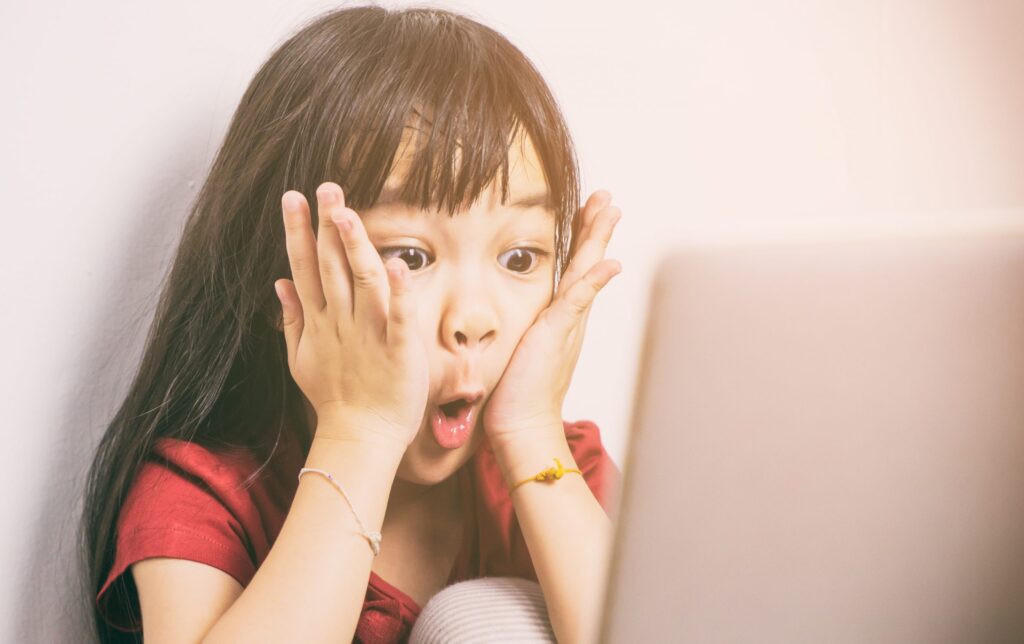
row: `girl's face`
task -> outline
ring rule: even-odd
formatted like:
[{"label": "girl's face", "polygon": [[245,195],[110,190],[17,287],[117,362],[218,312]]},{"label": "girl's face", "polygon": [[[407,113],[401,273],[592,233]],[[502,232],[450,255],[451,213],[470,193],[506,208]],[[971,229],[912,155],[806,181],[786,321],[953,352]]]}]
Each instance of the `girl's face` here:
[{"label": "girl's face", "polygon": [[[451,217],[445,212],[421,210],[398,203],[392,198],[409,164],[404,143],[379,201],[373,207],[359,212],[372,242],[384,260],[397,255],[409,265],[418,312],[418,319],[430,366],[431,380],[427,409],[419,431],[407,450],[397,475],[410,483],[431,485],[446,479],[476,451],[484,432],[479,420],[483,407],[501,377],[521,337],[551,300],[553,294],[555,213],[545,207],[547,188],[537,154],[528,137],[523,136],[511,146],[509,161],[509,201],[500,205],[500,186],[492,183],[473,205]],[[443,447],[435,437],[434,420],[440,405],[458,398],[470,403],[469,437],[462,445]],[[448,407],[443,411],[466,413],[465,404],[461,410]]]}]

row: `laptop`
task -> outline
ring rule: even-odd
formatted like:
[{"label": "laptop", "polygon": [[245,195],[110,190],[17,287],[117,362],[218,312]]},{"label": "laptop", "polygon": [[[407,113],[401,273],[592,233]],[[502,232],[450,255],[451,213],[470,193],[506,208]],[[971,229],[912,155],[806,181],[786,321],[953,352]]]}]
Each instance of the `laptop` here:
[{"label": "laptop", "polygon": [[946,234],[896,233],[849,237],[700,242],[675,250],[660,263],[653,286],[631,431],[625,457],[599,642],[797,643],[1024,642],[1024,231],[1017,229]]}]

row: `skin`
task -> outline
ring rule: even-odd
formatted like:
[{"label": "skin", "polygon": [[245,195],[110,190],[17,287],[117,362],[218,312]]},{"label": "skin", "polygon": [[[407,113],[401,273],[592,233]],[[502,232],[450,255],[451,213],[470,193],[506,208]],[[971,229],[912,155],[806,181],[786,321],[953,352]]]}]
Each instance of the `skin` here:
[{"label": "skin", "polygon": [[[547,193],[547,187],[536,151],[528,136],[520,135],[509,150],[509,200],[500,205],[500,186],[494,181],[470,207],[449,218],[447,213],[416,209],[389,201],[390,193],[402,184],[414,151],[414,128],[407,128],[392,171],[377,206],[358,212],[368,237],[384,261],[397,256],[409,264],[421,338],[427,348],[431,383],[427,410],[442,402],[443,392],[462,387],[484,394],[474,407],[474,428],[467,443],[451,451],[438,445],[432,434],[430,411],[424,414],[418,432],[406,450],[392,489],[388,512],[410,501],[435,504],[441,509],[453,506],[457,489],[452,474],[474,455],[484,435],[481,426],[482,414],[518,343],[541,312],[550,305],[554,290],[554,213],[541,205],[513,205]],[[592,216],[610,205],[611,195],[603,189],[592,194],[581,216]],[[308,399],[304,399],[311,428],[316,426],[316,412]],[[608,214],[617,215],[619,210],[613,206]]]},{"label": "skin", "polygon": [[[602,256],[619,214],[606,192],[594,193],[581,210],[582,228],[569,266],[555,293],[529,278],[513,283],[514,273],[496,269],[497,250],[523,241],[498,239],[510,222],[489,193],[479,202],[488,208],[459,214],[464,220],[438,220],[430,250],[446,270],[414,277],[400,258],[383,260],[357,213],[345,208],[340,186],[324,183],[318,192],[319,229],[314,237],[308,204],[300,193],[289,191],[282,200],[287,249],[293,280],[276,280],[290,372],[305,396],[316,429],[305,465],[337,473],[366,525],[384,533],[383,551],[374,558],[349,512],[342,511],[336,491],[320,477],[303,476],[275,545],[245,588],[225,572],[202,563],[167,557],[152,557],[132,565],[144,617],[146,640],[183,637],[212,642],[295,639],[321,641],[352,638],[365,596],[365,586],[352,582],[374,569],[422,604],[442,586],[451,568],[451,539],[433,527],[455,522],[450,513],[435,512],[428,501],[451,480],[450,475],[475,448],[470,444],[459,457],[436,458],[423,422],[424,409],[442,389],[454,359],[467,368],[455,376],[479,377],[487,394],[474,439],[485,432],[510,491],[510,496],[543,592],[552,627],[559,643],[590,642],[600,606],[611,534],[610,521],[581,476],[569,474],[555,482],[533,482],[510,488],[560,459],[567,470],[576,467],[561,424],[561,404],[577,359],[589,308],[595,296],[620,267]],[[520,173],[513,186],[513,199],[538,187],[528,146],[513,165]],[[534,222],[528,213],[515,215]]]},{"label": "skin", "polygon": [[[393,582],[400,570],[416,570],[442,550],[451,555],[453,542],[440,536],[422,553],[408,550],[430,526],[456,523],[458,501],[453,473],[470,458],[486,435],[509,487],[551,466],[557,457],[566,469],[577,468],[563,431],[561,409],[581,347],[587,317],[595,296],[621,268],[619,262],[602,257],[621,213],[605,190],[593,193],[581,209],[582,232],[557,290],[553,289],[554,215],[541,206],[515,207],[511,203],[545,193],[546,187],[533,145],[525,137],[510,146],[510,203],[500,204],[496,183],[452,219],[445,213],[416,210],[391,202],[357,213],[345,207],[340,187],[328,182],[318,189],[322,225],[317,240],[323,278],[307,268],[291,282],[279,280],[292,372],[307,398],[307,410],[321,440],[367,441],[396,446],[402,452],[381,528],[393,559],[380,555],[372,567]],[[553,629],[560,642],[585,641],[595,621],[611,534],[610,520],[578,473],[551,484],[527,483],[510,493],[546,599]],[[452,451],[439,447],[431,432],[430,413],[447,391],[464,387],[479,393],[475,425],[468,443]],[[398,587],[418,586],[425,598],[447,575],[447,559],[431,580],[403,579]],[[400,184],[405,165],[401,155],[384,193]],[[285,193],[287,219],[290,199],[303,199],[298,192]],[[313,348],[304,348],[305,328],[309,331]],[[379,333],[381,320],[387,322],[387,340]],[[349,348],[339,354],[338,341]]]}]

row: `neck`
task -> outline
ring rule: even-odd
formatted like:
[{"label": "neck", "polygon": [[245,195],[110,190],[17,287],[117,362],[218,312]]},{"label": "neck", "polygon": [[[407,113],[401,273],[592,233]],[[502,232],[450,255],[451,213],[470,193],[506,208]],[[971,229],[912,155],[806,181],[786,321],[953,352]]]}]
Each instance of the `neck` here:
[{"label": "neck", "polygon": [[393,481],[390,495],[388,501],[388,512],[413,504],[424,504],[446,509],[455,507],[458,502],[458,481],[456,475],[452,475],[443,481],[433,485],[425,485],[408,482],[396,476]]}]

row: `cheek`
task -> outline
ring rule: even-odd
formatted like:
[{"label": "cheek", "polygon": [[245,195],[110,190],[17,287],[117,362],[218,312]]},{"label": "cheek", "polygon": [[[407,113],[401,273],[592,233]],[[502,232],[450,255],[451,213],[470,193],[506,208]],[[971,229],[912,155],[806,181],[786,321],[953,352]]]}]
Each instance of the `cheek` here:
[{"label": "cheek", "polygon": [[503,300],[500,310],[502,321],[502,327],[505,332],[506,339],[510,340],[514,347],[531,326],[535,323],[538,317],[551,303],[552,291],[551,286],[537,287],[523,289]]},{"label": "cheek", "polygon": [[531,294],[529,307],[531,320],[535,319],[539,314],[551,304],[554,293],[553,282],[549,280],[545,283],[539,283],[531,290]]},{"label": "cheek", "polygon": [[413,292],[416,308],[417,323],[421,333],[421,337],[428,347],[437,343],[439,335],[440,315],[440,299],[426,291]]}]

